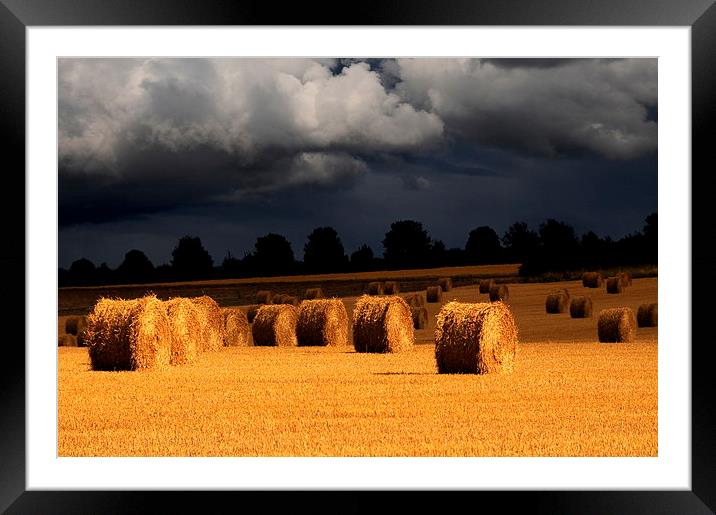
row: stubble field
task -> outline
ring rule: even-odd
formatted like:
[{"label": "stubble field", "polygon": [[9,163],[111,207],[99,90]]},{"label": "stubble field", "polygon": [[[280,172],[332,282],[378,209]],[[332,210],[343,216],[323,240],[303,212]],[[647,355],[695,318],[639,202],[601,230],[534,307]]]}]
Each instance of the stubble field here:
[{"label": "stubble field", "polygon": [[[85,348],[58,348],[58,452],[60,456],[657,456],[657,328],[639,328],[634,344],[599,344],[596,337],[596,319],[599,309],[657,301],[657,278],[638,279],[620,295],[607,295],[604,289],[585,289],[580,282],[510,284],[510,303],[520,333],[515,372],[507,375],[438,375],[435,368],[433,335],[438,304],[428,304],[430,324],[416,333],[416,349],[403,354],[358,354],[350,347],[304,348],[241,347],[202,354],[195,364],[144,372],[91,372]],[[548,290],[567,287],[573,295],[590,295],[594,303],[594,319],[570,319],[569,314],[545,315],[544,302]],[[442,300],[485,302],[488,295],[479,293],[476,286],[454,288]],[[350,314],[356,298],[344,298]]]}]

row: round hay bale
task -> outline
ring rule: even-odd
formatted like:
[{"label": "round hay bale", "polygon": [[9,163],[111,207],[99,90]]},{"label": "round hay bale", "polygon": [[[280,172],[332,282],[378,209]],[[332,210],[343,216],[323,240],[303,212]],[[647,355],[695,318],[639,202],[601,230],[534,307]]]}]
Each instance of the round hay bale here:
[{"label": "round hay bale", "polygon": [[493,284],[489,292],[489,298],[491,302],[505,301],[509,299],[509,290],[506,284]]},{"label": "round hay bale", "polygon": [[606,290],[608,294],[617,294],[622,293],[624,285],[620,277],[613,276],[615,277],[609,277],[606,282]]},{"label": "round hay bale", "polygon": [[442,296],[442,290],[441,286],[429,286],[426,291],[426,297],[427,303],[437,303],[441,302]]},{"label": "round hay bale", "polygon": [[383,289],[383,283],[379,282],[370,282],[367,287],[367,291],[369,295],[383,295],[384,290]]},{"label": "round hay bale", "polygon": [[273,294],[270,304],[278,305],[285,304],[284,300],[287,295],[280,293],[275,293],[277,294]]},{"label": "round hay bale", "polygon": [[600,342],[632,342],[636,336],[637,321],[633,309],[626,307],[605,309],[600,312],[598,322],[598,337]]},{"label": "round hay bale", "polygon": [[387,281],[384,283],[383,290],[383,294],[388,295],[396,295],[400,292],[399,283],[395,281]]},{"label": "round hay bale", "polygon": [[372,296],[364,295],[358,298],[353,314],[353,329],[354,347],[357,352],[386,353],[406,351],[412,349],[414,342],[414,335],[413,322],[410,308],[400,296]]},{"label": "round hay bale", "polygon": [[514,368],[514,360],[518,341],[517,336],[517,329],[512,313],[507,305],[501,302],[479,303],[469,303],[449,302],[438,312],[435,336],[435,356],[438,373],[473,373],[478,374],[511,372]]},{"label": "round hay bale", "polygon": [[411,312],[413,323],[414,329],[423,329],[427,326],[428,320],[428,313],[427,308],[423,307],[411,307]]},{"label": "round hay bale", "polygon": [[449,277],[445,277],[447,278],[442,278],[438,279],[438,286],[440,286],[443,292],[446,292],[451,290],[453,286],[453,283],[451,278]]},{"label": "round hay bale", "polygon": [[273,301],[273,295],[271,291],[267,290],[261,290],[256,293],[256,304],[271,304]]},{"label": "round hay bale", "polygon": [[306,289],[304,296],[305,299],[308,300],[319,299],[324,298],[323,290],[319,287],[316,288],[310,288]]},{"label": "round hay bale", "polygon": [[255,305],[250,305],[248,306],[246,316],[247,314],[247,319],[249,323],[253,323],[256,314],[261,306],[260,304],[253,304]]},{"label": "round hay bale", "polygon": [[592,318],[593,308],[592,301],[590,297],[583,296],[579,296],[571,299],[570,306],[570,318]]},{"label": "round hay bale", "polygon": [[556,314],[563,313],[566,311],[569,299],[561,290],[557,292],[553,292],[547,295],[545,304],[546,312],[549,314]]},{"label": "round hay bale", "polygon": [[298,345],[296,331],[298,311],[294,306],[286,304],[279,305],[263,305],[258,311],[252,325],[252,334],[255,346],[294,346]]},{"label": "round hay bale", "polygon": [[62,334],[58,336],[58,347],[77,347],[78,345],[76,336],[71,334]]},{"label": "round hay bale", "polygon": [[405,297],[405,301],[407,302],[410,307],[423,307],[426,302],[425,297],[420,293],[414,293]]},{"label": "round hay bale", "polygon": [[175,365],[194,362],[202,350],[202,335],[201,331],[202,323],[202,312],[195,303],[187,298],[177,297],[165,302],[167,312],[173,337],[171,347],[170,364]]},{"label": "round hay bale", "polygon": [[658,303],[647,303],[639,305],[637,312],[637,317],[638,327],[656,327],[658,324]]},{"label": "round hay bale", "polygon": [[302,302],[299,308],[296,333],[299,346],[348,346],[349,325],[347,312],[344,303],[339,299],[315,299]]},{"label": "round hay bale", "polygon": [[127,300],[102,298],[98,300],[88,318],[87,343],[92,370],[136,370],[166,367],[170,364],[172,340],[172,330],[165,304],[153,295],[138,299]]},{"label": "round hay bale", "polygon": [[484,279],[479,281],[479,292],[483,294],[487,293],[488,294],[493,286],[495,285],[495,281],[492,279]]},{"label": "round hay bale", "polygon": [[199,310],[201,314],[200,318],[201,340],[200,350],[207,351],[216,351],[221,349],[224,345],[225,333],[221,309],[217,303],[209,296],[203,296],[199,297],[189,298]]},{"label": "round hay bale", "polygon": [[602,275],[598,272],[585,272],[582,277],[582,282],[584,287],[591,288],[598,288],[602,286],[603,282]]},{"label": "round hay bale", "polygon": [[249,337],[250,333],[250,328],[247,316],[243,311],[237,308],[226,308],[222,310],[225,333],[225,346],[246,346],[250,345]]},{"label": "round hay bale", "polygon": [[621,272],[617,274],[617,276],[621,282],[623,287],[626,287],[631,286],[632,282],[632,278],[630,273],[626,272]]},{"label": "round hay bale", "polygon": [[67,317],[65,324],[65,333],[71,335],[77,336],[79,332],[86,330],[87,326],[87,318],[84,316],[79,316],[77,317]]}]

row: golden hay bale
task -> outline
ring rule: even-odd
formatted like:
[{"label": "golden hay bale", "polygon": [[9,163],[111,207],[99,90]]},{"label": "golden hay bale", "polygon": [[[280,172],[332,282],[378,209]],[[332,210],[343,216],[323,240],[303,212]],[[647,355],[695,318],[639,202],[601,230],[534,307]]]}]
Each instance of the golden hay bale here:
[{"label": "golden hay bale", "polygon": [[514,360],[517,344],[517,328],[512,314],[508,306],[502,302],[480,303],[470,303],[450,302],[443,306],[437,316],[437,325],[435,333],[435,356],[439,373],[475,373],[480,374],[510,372],[514,369]]},{"label": "golden hay bale", "polygon": [[632,342],[635,337],[637,325],[636,317],[633,310],[627,307],[611,308],[600,311],[598,322],[598,337],[600,342]]},{"label": "golden hay bale", "polygon": [[65,324],[65,333],[71,335],[77,336],[79,332],[84,331],[87,327],[87,320],[85,316],[80,316],[78,317],[67,317]]},{"label": "golden hay bale", "polygon": [[263,305],[258,311],[252,325],[252,333],[255,346],[297,346],[296,328],[298,315],[298,311],[294,306],[286,304],[279,305]]},{"label": "golden hay bale", "polygon": [[411,312],[413,323],[414,329],[423,329],[427,326],[428,320],[428,313],[427,308],[423,307],[411,307]]},{"label": "golden hay bale", "polygon": [[170,364],[175,365],[194,362],[202,350],[202,310],[188,298],[177,297],[165,302],[166,311],[169,318],[172,336]]},{"label": "golden hay bale", "polygon": [[201,312],[200,318],[201,340],[200,350],[205,351],[214,351],[219,350],[224,346],[225,334],[222,312],[219,306],[211,297],[205,296],[189,298]]},{"label": "golden hay bale", "polygon": [[310,288],[306,289],[304,296],[305,300],[319,299],[324,298],[323,290],[319,287],[315,288]]},{"label": "golden hay bale", "polygon": [[273,300],[273,295],[271,291],[265,290],[261,290],[256,293],[256,304],[271,304]]},{"label": "golden hay bale", "polygon": [[557,291],[551,293],[547,295],[545,304],[546,312],[549,314],[556,314],[563,313],[566,311],[569,300],[568,296],[562,291]]},{"label": "golden hay bale", "polygon": [[303,301],[299,307],[296,333],[299,346],[327,346],[331,345],[340,346],[348,345],[349,325],[347,312],[344,303],[339,299],[316,299]]},{"label": "golden hay bale", "polygon": [[638,327],[656,327],[658,324],[658,303],[646,303],[639,306],[637,313],[637,317]]},{"label": "golden hay bale", "polygon": [[606,290],[608,294],[617,294],[622,293],[624,286],[622,281],[619,277],[615,276],[616,277],[609,277],[606,282]]},{"label": "golden hay bale", "polygon": [[616,275],[616,277],[618,277],[621,282],[623,287],[631,286],[632,284],[632,275],[627,272],[621,272]]},{"label": "golden hay bale", "polygon": [[416,293],[405,296],[405,300],[410,307],[423,307],[426,302],[425,297],[420,293]]},{"label": "golden hay bale", "polygon": [[570,318],[591,318],[593,311],[593,307],[591,298],[584,296],[579,296],[571,299],[570,306]]},{"label": "golden hay bale", "polygon": [[495,285],[495,281],[492,279],[484,279],[479,281],[479,292],[483,294],[486,293],[490,294],[489,293],[491,288]]},{"label": "golden hay bale", "polygon": [[363,295],[357,299],[356,305],[353,313],[353,329],[354,347],[357,352],[386,353],[406,351],[412,349],[414,342],[414,335],[413,322],[410,308],[400,296],[373,296]]},{"label": "golden hay bale", "polygon": [[370,282],[368,285],[367,291],[369,295],[383,295],[384,290],[383,289],[383,283],[379,282]]},{"label": "golden hay bale", "polygon": [[400,292],[399,283],[396,281],[387,281],[384,283],[383,290],[383,294],[388,295],[395,295],[399,293]]},{"label": "golden hay bale", "polygon": [[77,337],[71,334],[62,334],[58,336],[58,347],[78,347],[77,341]]},{"label": "golden hay bale", "polygon": [[225,334],[225,346],[248,346],[250,343],[249,339],[250,331],[249,321],[246,314],[241,310],[237,308],[224,308],[222,311]]},{"label": "golden hay bale", "polygon": [[92,370],[137,370],[168,366],[171,358],[172,330],[165,304],[152,295],[137,299],[127,300],[102,298],[98,300],[88,318],[87,342]]},{"label": "golden hay bale", "polygon": [[507,285],[501,284],[493,284],[489,292],[489,298],[491,302],[504,301],[509,300],[509,290]]},{"label": "golden hay bale", "polygon": [[585,272],[582,277],[583,286],[590,288],[598,288],[602,286],[603,280],[602,275],[598,272]]},{"label": "golden hay bale", "polygon": [[256,304],[252,305],[247,306],[247,319],[249,323],[253,323],[255,317],[257,313],[261,306],[260,304]]},{"label": "golden hay bale", "polygon": [[440,303],[442,296],[442,288],[439,286],[429,286],[426,291],[426,298],[428,303]]},{"label": "golden hay bale", "polygon": [[453,286],[452,279],[448,277],[446,278],[442,278],[438,279],[438,286],[440,286],[443,292],[446,292],[452,289]]}]

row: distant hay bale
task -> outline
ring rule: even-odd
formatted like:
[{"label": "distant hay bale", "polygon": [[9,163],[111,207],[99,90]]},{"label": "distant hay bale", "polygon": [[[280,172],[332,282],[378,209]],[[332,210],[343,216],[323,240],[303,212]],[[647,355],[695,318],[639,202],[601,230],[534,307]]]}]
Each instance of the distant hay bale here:
[{"label": "distant hay bale", "polygon": [[658,324],[658,303],[645,303],[647,304],[642,304],[638,307],[637,316],[638,327],[656,327]]},{"label": "distant hay bale", "polygon": [[406,351],[412,349],[414,342],[414,335],[413,322],[410,308],[400,296],[372,296],[364,295],[358,298],[353,314],[353,331],[354,347],[357,352],[386,353]]},{"label": "distant hay bale", "polygon": [[253,323],[256,314],[261,306],[260,304],[255,304],[253,305],[249,305],[247,309],[247,319],[249,323]]},{"label": "distant hay bale", "polygon": [[297,306],[301,303],[297,297],[286,294],[276,294],[273,298],[273,305],[290,305]]},{"label": "distant hay bale", "polygon": [[77,341],[77,337],[71,334],[59,334],[58,337],[58,347],[77,347],[78,345]]},{"label": "distant hay bale", "polygon": [[571,299],[570,306],[570,318],[591,318],[593,311],[593,307],[591,298],[584,296],[579,296]]},{"label": "distant hay bale", "polygon": [[87,327],[87,320],[85,316],[79,316],[77,317],[67,317],[65,324],[65,333],[71,335],[77,336],[79,332],[84,331]]},{"label": "distant hay bale", "polygon": [[386,281],[384,284],[383,289],[383,293],[386,295],[396,295],[400,292],[399,283],[395,281]]},{"label": "distant hay bale", "polygon": [[598,272],[585,272],[582,277],[583,286],[589,288],[598,288],[602,286],[603,280],[602,275]]},{"label": "distant hay bale", "polygon": [[308,300],[319,299],[324,298],[323,290],[319,287],[316,288],[310,288],[306,289],[304,296],[305,299]]},{"label": "distant hay bale", "polygon": [[444,278],[442,278],[438,279],[438,284],[441,288],[443,292],[446,292],[451,290],[453,286],[452,278],[448,277]]},{"label": "distant hay bale", "polygon": [[237,308],[224,308],[222,312],[224,324],[225,336],[225,346],[248,346],[250,343],[249,339],[250,331],[249,321],[246,314],[241,310]]},{"label": "distant hay bale", "polygon": [[493,284],[489,292],[489,298],[491,302],[505,301],[509,299],[509,290],[507,285],[501,284]]},{"label": "distant hay bale", "polygon": [[259,290],[256,294],[256,304],[271,304],[273,301],[273,295],[271,291],[267,290]]},{"label": "distant hay bale", "polygon": [[484,279],[479,281],[479,292],[483,294],[487,293],[489,294],[491,288],[495,285],[495,281],[492,279]]},{"label": "distant hay bale", "polygon": [[383,283],[379,282],[370,282],[368,285],[367,291],[369,295],[383,295],[384,291],[383,287]]},{"label": "distant hay bale", "polygon": [[426,304],[426,300],[422,293],[415,293],[405,296],[405,300],[410,307],[422,307]]},{"label": "distant hay bale", "polygon": [[284,304],[284,298],[288,296],[287,295],[280,293],[275,293],[277,294],[273,294],[271,300],[270,304],[279,305]]},{"label": "distant hay bale", "polygon": [[554,291],[547,295],[545,304],[546,312],[549,314],[555,314],[564,313],[568,307],[569,298],[564,291],[560,290],[561,291]]},{"label": "distant hay bale", "polygon": [[315,299],[303,301],[299,307],[296,333],[299,346],[343,346],[348,345],[349,325],[347,312],[344,303],[339,299]]},{"label": "distant hay bale", "polygon": [[288,304],[281,304],[279,305],[263,305],[258,311],[252,325],[252,334],[255,346],[297,346],[297,341],[296,330],[298,314],[298,310],[293,306]]},{"label": "distant hay bale", "polygon": [[512,314],[508,306],[501,302],[479,303],[468,303],[450,302],[443,306],[437,316],[437,325],[435,333],[435,355],[438,373],[474,373],[478,374],[511,372],[514,368],[514,360],[517,344],[517,328]]},{"label": "distant hay bale", "polygon": [[627,287],[632,285],[632,277],[630,273],[626,272],[621,272],[617,274],[617,276],[621,282],[623,287]]},{"label": "distant hay bale", "polygon": [[617,294],[622,293],[624,285],[620,277],[615,276],[613,277],[609,277],[606,282],[606,290],[608,294]]},{"label": "distant hay bale", "polygon": [[637,322],[633,309],[626,307],[605,309],[600,312],[598,322],[598,337],[600,342],[632,342],[635,338]]},{"label": "distant hay bale", "polygon": [[413,323],[414,329],[423,329],[427,326],[428,320],[428,315],[427,308],[423,307],[411,307],[411,312]]},{"label": "distant hay bale", "polygon": [[170,364],[172,339],[172,330],[165,304],[153,295],[131,300],[100,298],[88,317],[87,342],[92,370],[136,370],[166,367]]},{"label": "distant hay bale", "polygon": [[170,364],[175,365],[194,362],[202,350],[202,319],[203,313],[199,307],[188,298],[177,297],[165,302],[166,309],[172,333]]},{"label": "distant hay bale", "polygon": [[429,286],[426,291],[426,299],[428,303],[439,303],[442,298],[442,290],[441,286]]},{"label": "distant hay bale", "polygon": [[225,333],[221,309],[217,303],[209,296],[195,297],[189,298],[199,310],[201,314],[200,319],[201,342],[200,351],[216,351],[221,349],[224,345]]}]

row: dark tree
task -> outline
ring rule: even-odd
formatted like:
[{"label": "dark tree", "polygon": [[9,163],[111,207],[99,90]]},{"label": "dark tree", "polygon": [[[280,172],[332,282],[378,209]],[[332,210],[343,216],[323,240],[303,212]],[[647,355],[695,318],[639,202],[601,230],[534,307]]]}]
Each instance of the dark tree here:
[{"label": "dark tree", "polygon": [[295,272],[295,260],[293,251],[290,243],[284,236],[274,233],[270,233],[256,239],[255,246],[255,251],[252,256],[248,260],[255,272],[265,275],[278,275]]},{"label": "dark tree", "polygon": [[504,246],[507,260],[511,262],[522,262],[538,249],[539,243],[539,237],[536,232],[530,230],[527,224],[523,222],[516,222],[509,226],[502,238],[502,242]]},{"label": "dark tree", "polygon": [[407,268],[425,266],[429,263],[431,250],[431,239],[421,223],[409,220],[393,222],[390,229],[383,240],[384,256],[387,265],[391,268]]},{"label": "dark tree", "polygon": [[203,278],[211,276],[213,269],[213,261],[209,253],[203,246],[199,237],[184,236],[178,242],[172,253],[172,260],[171,264],[175,274],[180,278],[184,279]]},{"label": "dark tree", "polygon": [[133,249],[126,253],[123,261],[117,269],[116,272],[119,280],[123,282],[146,282],[154,279],[154,266],[146,255],[141,250]]},{"label": "dark tree", "polygon": [[437,240],[432,243],[430,254],[431,252],[430,260],[432,266],[446,266],[446,247],[443,241]]},{"label": "dark tree", "polygon": [[520,269],[520,275],[535,275],[550,271],[562,271],[574,269],[581,266],[578,252],[579,248],[578,241],[573,227],[563,222],[553,219],[549,219],[540,225],[539,232],[540,240],[539,249],[524,260]]},{"label": "dark tree", "polygon": [[607,242],[601,238],[592,231],[589,231],[582,236],[580,243],[581,266],[585,268],[596,268],[608,266],[606,262],[608,257],[606,252]]},{"label": "dark tree", "polygon": [[372,249],[366,244],[364,244],[351,254],[350,259],[351,269],[358,271],[364,271],[371,270],[374,265],[374,255]]},{"label": "dark tree", "polygon": [[243,268],[241,260],[232,256],[230,252],[227,252],[227,254],[223,260],[221,265],[222,273],[224,277],[240,276]]},{"label": "dark tree", "polygon": [[345,270],[348,260],[342,243],[335,229],[331,227],[320,227],[315,229],[308,235],[307,242],[304,247],[304,261],[307,271],[324,273]]},{"label": "dark tree", "polygon": [[645,218],[645,225],[643,229],[645,252],[645,263],[657,264],[658,260],[658,218],[657,213],[653,213]]},{"label": "dark tree", "polygon": [[482,226],[470,231],[468,239],[465,248],[466,257],[469,263],[474,264],[496,263],[500,261],[502,257],[502,250],[499,238],[496,232],[490,227],[486,226]]},{"label": "dark tree", "polygon": [[69,268],[68,275],[69,283],[74,284],[89,284],[95,281],[96,277],[96,267],[91,261],[85,258],[81,258],[73,262]]}]

